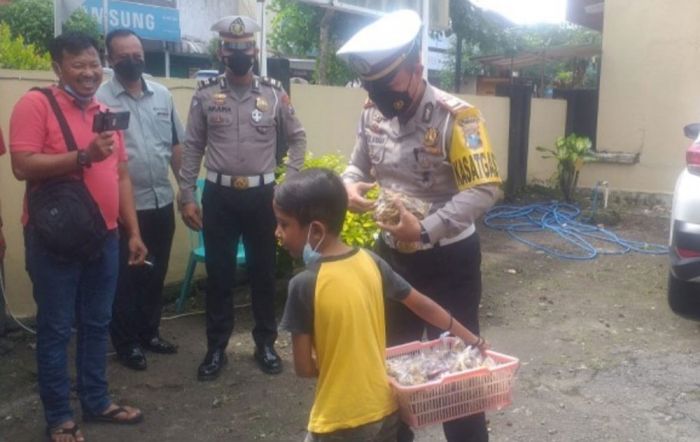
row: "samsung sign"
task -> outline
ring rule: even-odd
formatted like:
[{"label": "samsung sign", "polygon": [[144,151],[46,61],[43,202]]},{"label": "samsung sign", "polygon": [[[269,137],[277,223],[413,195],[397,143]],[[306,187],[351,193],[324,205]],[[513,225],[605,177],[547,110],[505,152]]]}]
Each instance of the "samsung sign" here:
[{"label": "samsung sign", "polygon": [[[179,13],[178,9],[146,5],[124,1],[110,0],[108,8],[108,29],[126,28],[132,30],[143,39],[178,42],[181,40],[180,31]],[[103,28],[103,0],[86,0],[82,6],[85,11],[96,19]]]}]

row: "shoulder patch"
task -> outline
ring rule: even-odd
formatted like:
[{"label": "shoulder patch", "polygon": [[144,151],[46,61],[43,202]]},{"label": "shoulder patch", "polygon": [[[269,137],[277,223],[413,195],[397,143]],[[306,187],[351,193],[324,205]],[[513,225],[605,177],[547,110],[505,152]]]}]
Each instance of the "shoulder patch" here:
[{"label": "shoulder patch", "polygon": [[465,101],[453,96],[446,93],[442,93],[437,98],[437,102],[440,106],[444,108],[454,115],[472,107],[470,104]]},{"label": "shoulder patch", "polygon": [[366,98],[366,99],[363,105],[364,109],[375,107],[375,105],[373,101],[369,98]]},{"label": "shoulder patch", "polygon": [[218,84],[219,80],[219,77],[213,77],[203,80],[199,80],[197,83],[197,90],[199,90],[207,88],[213,85]]},{"label": "shoulder patch", "polygon": [[282,89],[282,85],[281,82],[276,79],[269,77],[261,77],[260,79],[262,84],[273,87],[274,88],[280,90]]}]

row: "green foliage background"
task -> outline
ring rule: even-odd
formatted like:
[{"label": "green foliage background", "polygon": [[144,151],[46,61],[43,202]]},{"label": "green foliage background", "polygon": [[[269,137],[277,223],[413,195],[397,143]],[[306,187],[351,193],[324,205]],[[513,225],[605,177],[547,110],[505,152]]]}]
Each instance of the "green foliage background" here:
[{"label": "green foliage background", "polygon": [[[309,58],[316,58],[317,62],[313,80],[317,82],[321,75],[318,62],[323,54],[320,53],[320,33],[321,21],[326,11],[322,8],[316,7],[293,0],[273,0],[268,8],[276,14],[272,22],[269,40],[271,49],[288,57]],[[325,75],[330,85],[344,85],[356,77],[347,65],[335,56],[336,50],[360,28],[372,19],[365,17],[344,13],[336,12],[330,30],[329,54],[325,54],[327,63]]]},{"label": "green foliage background", "polygon": [[[25,43],[34,45],[36,51],[43,54],[47,52],[49,43],[53,38],[53,23],[54,17],[52,0],[14,0],[6,5],[0,6],[0,21],[8,24],[13,38],[22,37]],[[100,43],[102,39],[101,31],[96,21],[82,9],[77,9],[63,25],[63,31],[81,31],[90,35]]]},{"label": "green foliage background", "polygon": [[0,68],[9,69],[36,70],[47,70],[51,68],[50,60],[47,54],[39,54],[33,44],[25,44],[24,39],[20,36],[13,39],[9,25],[0,22]]}]

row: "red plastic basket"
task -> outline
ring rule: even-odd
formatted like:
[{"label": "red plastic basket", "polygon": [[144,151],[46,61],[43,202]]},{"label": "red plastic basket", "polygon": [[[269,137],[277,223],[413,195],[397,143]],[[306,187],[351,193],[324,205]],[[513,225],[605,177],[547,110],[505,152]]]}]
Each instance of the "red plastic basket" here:
[{"label": "red plastic basket", "polygon": [[[486,352],[496,363],[495,367],[482,367],[447,375],[441,379],[418,385],[404,386],[391,377],[388,377],[398,399],[401,417],[410,427],[419,428],[486,411],[500,410],[512,403],[512,389],[519,364],[518,358],[491,351]],[[386,349],[387,360],[412,353],[418,353],[422,350],[444,344],[444,339],[425,342],[413,342]],[[446,338],[452,346],[457,338]]]}]

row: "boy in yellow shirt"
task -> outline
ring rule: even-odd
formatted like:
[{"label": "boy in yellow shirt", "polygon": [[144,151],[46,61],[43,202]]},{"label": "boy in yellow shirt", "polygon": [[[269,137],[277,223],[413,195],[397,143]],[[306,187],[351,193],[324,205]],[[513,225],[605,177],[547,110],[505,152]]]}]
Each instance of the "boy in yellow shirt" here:
[{"label": "boy in yellow shirt", "polygon": [[345,441],[395,441],[398,424],[397,405],[386,377],[385,362],[385,346],[384,298],[401,302],[427,322],[452,333],[483,351],[488,347],[485,340],[471,333],[435,302],[415,290],[384,261],[372,252],[348,246],[339,238],[347,208],[347,195],[341,179],[329,169],[306,169],[276,188],[273,205],[277,221],[276,235],[283,246],[294,256],[302,256],[307,267],[290,281],[288,298],[281,326],[292,333],[295,372],[302,377],[318,377],[314,403],[311,411],[306,442]]}]

